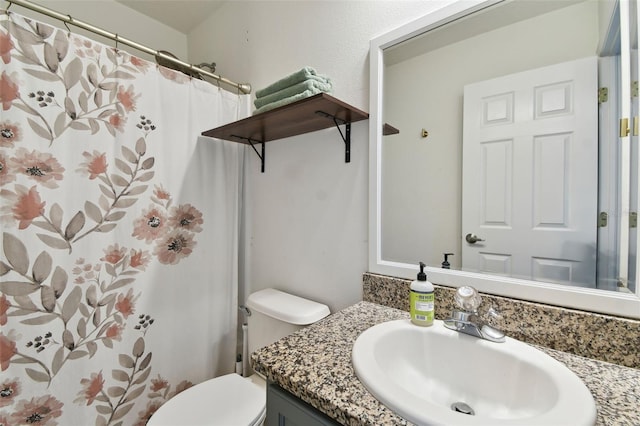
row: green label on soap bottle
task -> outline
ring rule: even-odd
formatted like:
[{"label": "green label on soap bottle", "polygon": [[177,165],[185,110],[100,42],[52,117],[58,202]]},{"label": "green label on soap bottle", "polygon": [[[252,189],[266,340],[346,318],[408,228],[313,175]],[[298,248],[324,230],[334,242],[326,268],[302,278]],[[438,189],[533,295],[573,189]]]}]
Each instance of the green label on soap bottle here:
[{"label": "green label on soap bottle", "polygon": [[410,296],[410,313],[412,321],[428,323],[432,323],[434,318],[434,292],[425,292],[411,291]]}]

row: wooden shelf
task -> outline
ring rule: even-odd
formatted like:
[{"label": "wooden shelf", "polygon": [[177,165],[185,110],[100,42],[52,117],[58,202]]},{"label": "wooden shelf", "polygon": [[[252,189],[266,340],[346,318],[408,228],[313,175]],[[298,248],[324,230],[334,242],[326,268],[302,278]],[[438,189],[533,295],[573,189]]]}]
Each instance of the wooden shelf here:
[{"label": "wooden shelf", "polygon": [[[368,119],[368,114],[341,101],[325,93],[321,93],[308,98],[225,125],[203,132],[202,135],[244,143],[248,143],[248,139],[260,142],[267,142],[333,127],[335,125],[332,119],[315,112],[320,111],[336,117],[345,122],[351,123]],[[237,137],[245,138],[244,140]]]},{"label": "wooden shelf", "polygon": [[399,129],[396,128],[386,123],[383,124],[383,129],[382,133],[384,136],[389,135],[399,134]]},{"label": "wooden shelf", "polygon": [[[369,118],[369,114],[343,102],[325,93],[322,93],[231,123],[209,130],[202,132],[202,135],[251,145],[256,153],[262,160],[262,171],[264,172],[265,143],[276,140],[334,127],[337,127],[345,143],[345,161],[350,162],[350,124]],[[395,132],[385,134],[398,133],[397,129],[385,124],[383,128],[384,133],[392,128]],[[340,129],[339,125],[346,125],[346,136]],[[261,144],[262,149],[261,153],[256,149],[255,144]]]}]

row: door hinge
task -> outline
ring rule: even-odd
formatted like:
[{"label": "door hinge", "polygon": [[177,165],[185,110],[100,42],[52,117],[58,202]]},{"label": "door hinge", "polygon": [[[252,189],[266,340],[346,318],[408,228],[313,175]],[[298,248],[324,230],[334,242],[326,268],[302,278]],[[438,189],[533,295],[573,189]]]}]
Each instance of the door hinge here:
[{"label": "door hinge", "polygon": [[639,82],[637,81],[633,81],[631,85],[631,93],[632,97],[638,97],[639,95]]},{"label": "door hinge", "polygon": [[629,215],[629,227],[632,228],[637,228],[637,212],[630,212]]},{"label": "door hinge", "polygon": [[605,212],[601,212],[599,213],[598,222],[598,227],[606,227],[608,223],[608,214]]},{"label": "door hinge", "polygon": [[598,102],[600,103],[604,103],[608,101],[608,89],[607,87],[603,87],[598,89]]},{"label": "door hinge", "polygon": [[630,132],[629,123],[629,119],[627,118],[621,118],[620,121],[620,131],[619,135],[621,138],[626,137],[628,136]]}]

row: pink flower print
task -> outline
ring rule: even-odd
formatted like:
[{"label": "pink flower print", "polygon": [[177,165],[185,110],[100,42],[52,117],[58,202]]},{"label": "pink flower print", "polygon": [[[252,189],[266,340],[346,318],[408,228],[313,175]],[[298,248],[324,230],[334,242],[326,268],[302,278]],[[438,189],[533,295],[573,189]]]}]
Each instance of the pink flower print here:
[{"label": "pink flower print", "polygon": [[19,125],[15,123],[9,121],[5,121],[0,124],[0,147],[13,148],[15,142],[22,140],[22,133]]},{"label": "pink flower print", "polygon": [[11,56],[10,52],[15,47],[9,34],[0,33],[0,56],[5,64],[8,64],[11,60]]},{"label": "pink flower print", "polygon": [[167,79],[175,82],[179,84],[184,84],[189,82],[191,78],[181,72],[175,71],[166,67],[158,65],[157,68],[161,75]]},{"label": "pink flower print", "polygon": [[27,191],[26,187],[16,185],[18,199],[12,209],[13,216],[19,223],[18,229],[26,229],[31,224],[32,220],[38,217],[44,213],[44,207],[46,203],[41,201],[39,194],[34,186]]},{"label": "pink flower print", "polygon": [[86,159],[87,161],[81,164],[82,168],[78,170],[89,175],[89,179],[92,180],[99,176],[101,174],[106,172],[108,166],[105,153],[100,153],[94,150],[92,154],[86,151],[82,154]]},{"label": "pink flower print", "polygon": [[[13,404],[16,397],[20,395],[21,391],[21,387],[19,383],[17,377],[12,380],[6,380],[0,384],[0,407],[8,406]],[[1,424],[7,424],[5,423],[0,423]]]},{"label": "pink flower print", "polygon": [[124,108],[126,112],[131,112],[136,110],[136,99],[141,95],[134,95],[133,86],[134,85],[130,85],[128,89],[125,90],[124,86],[120,85],[118,90],[117,97],[118,100]]},{"label": "pink flower print", "polygon": [[174,396],[193,386],[193,383],[187,380],[183,380],[176,386],[176,390],[175,391]]},{"label": "pink flower print", "polygon": [[126,124],[127,118],[117,113],[113,113],[109,118],[109,123],[117,130],[123,133],[125,124]]},{"label": "pink flower print", "polygon": [[78,398],[73,401],[77,403],[82,403],[86,401],[87,406],[92,404],[97,396],[102,392],[104,384],[104,379],[101,372],[97,373],[92,373],[90,378],[83,378],[80,382],[83,388],[78,394]]},{"label": "pink flower print", "polygon": [[[3,110],[8,110],[11,106],[13,101],[19,97],[19,89],[17,83],[4,71],[3,71],[0,78],[0,101],[2,104]],[[12,73],[13,77],[17,73]]]},{"label": "pink flower print", "polygon": [[[103,265],[99,262],[94,265],[90,263],[84,263],[85,260],[82,258],[76,259],[76,266],[73,267],[72,272],[76,277],[73,281],[77,284],[83,284],[89,281],[93,281],[98,273],[102,268]],[[104,251],[106,255],[101,260],[107,259],[109,255],[116,256],[119,254],[115,253],[111,253],[110,249],[108,249]]]},{"label": "pink flower print", "polygon": [[[126,248],[120,248],[118,243],[110,246],[104,250],[105,256],[100,259],[101,260],[111,264],[115,265],[123,259],[126,254]],[[91,265],[88,265],[90,271],[91,269]]]},{"label": "pink flower print", "polygon": [[82,58],[95,58],[97,53],[100,53],[101,47],[98,43],[94,46],[90,40],[83,39],[79,37],[74,37],[74,43],[77,47],[76,54]]},{"label": "pink flower print", "polygon": [[50,426],[55,426],[59,424],[54,419],[62,415],[62,408],[64,404],[51,395],[46,395],[38,398],[32,397],[30,401],[24,400],[19,401],[14,407],[14,411],[11,416],[11,421],[18,425],[34,424]]},{"label": "pink flower print", "polygon": [[169,219],[169,225],[173,228],[185,229],[194,232],[198,232],[202,231],[201,224],[203,224],[202,213],[197,209],[189,204],[186,204],[176,207],[171,208],[171,215]]},{"label": "pink flower print", "polygon": [[17,171],[24,174],[29,178],[35,180],[45,187],[52,189],[58,187],[57,181],[63,180],[64,169],[59,163],[51,154],[34,151],[29,152],[26,148],[19,148],[16,152],[16,156],[11,158],[12,168]]},{"label": "pink flower print", "polygon": [[149,401],[145,410],[139,412],[137,421],[133,426],[146,426],[148,422],[151,417],[161,406],[161,402],[157,401]]},{"label": "pink flower print", "polygon": [[163,188],[162,185],[158,186],[159,185],[153,185],[155,186],[154,191],[154,195],[157,199],[162,200],[169,200],[172,198],[171,197],[170,193]]},{"label": "pink flower print", "polygon": [[157,379],[151,379],[151,388],[152,392],[157,392],[168,387],[168,382],[159,375]]},{"label": "pink flower print", "polygon": [[123,315],[125,319],[130,315],[135,312],[135,299],[138,299],[133,297],[132,291],[131,289],[127,292],[126,296],[122,294],[118,295],[116,304],[115,305],[116,310]]},{"label": "pink flower print", "polygon": [[118,324],[114,324],[107,328],[107,329],[105,333],[105,336],[110,339],[118,341],[121,341],[122,336],[123,326],[122,326]]},{"label": "pink flower print", "polygon": [[144,271],[148,264],[150,259],[150,255],[147,251],[131,249],[130,254],[130,267]]},{"label": "pink flower print", "polygon": [[15,175],[9,166],[8,161],[9,159],[6,157],[4,152],[0,152],[0,185],[4,185],[11,182],[15,180]]},{"label": "pink flower print", "polygon": [[144,240],[149,243],[162,236],[166,232],[167,220],[165,213],[161,209],[151,206],[147,210],[143,210],[143,215],[134,221],[134,229],[132,235],[141,240]]},{"label": "pink flower print", "polygon": [[179,229],[175,229],[166,236],[160,239],[154,251],[154,252],[161,264],[177,264],[182,259],[190,255],[196,244],[191,233]]},{"label": "pink flower print", "polygon": [[147,61],[131,55],[130,60],[131,64],[135,66],[138,70],[144,73],[146,73],[147,69],[150,67],[150,63]]},{"label": "pink flower print", "polygon": [[10,336],[6,336],[0,332],[0,370],[5,371],[9,367],[11,358],[17,353],[16,344],[14,340]]},{"label": "pink flower print", "polygon": [[4,326],[5,325],[6,325],[8,320],[7,316],[7,312],[9,308],[11,305],[4,294],[0,294],[0,325]]}]

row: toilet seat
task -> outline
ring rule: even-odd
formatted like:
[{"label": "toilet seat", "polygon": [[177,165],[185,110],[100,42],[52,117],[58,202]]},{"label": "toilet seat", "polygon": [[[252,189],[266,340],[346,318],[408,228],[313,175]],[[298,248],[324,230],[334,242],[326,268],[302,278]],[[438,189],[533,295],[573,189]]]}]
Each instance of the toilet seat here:
[{"label": "toilet seat", "polygon": [[264,388],[248,379],[233,373],[202,382],[180,393],[159,408],[148,421],[147,426],[198,426],[213,425],[236,426],[251,426],[261,424],[266,415],[266,393]]}]

